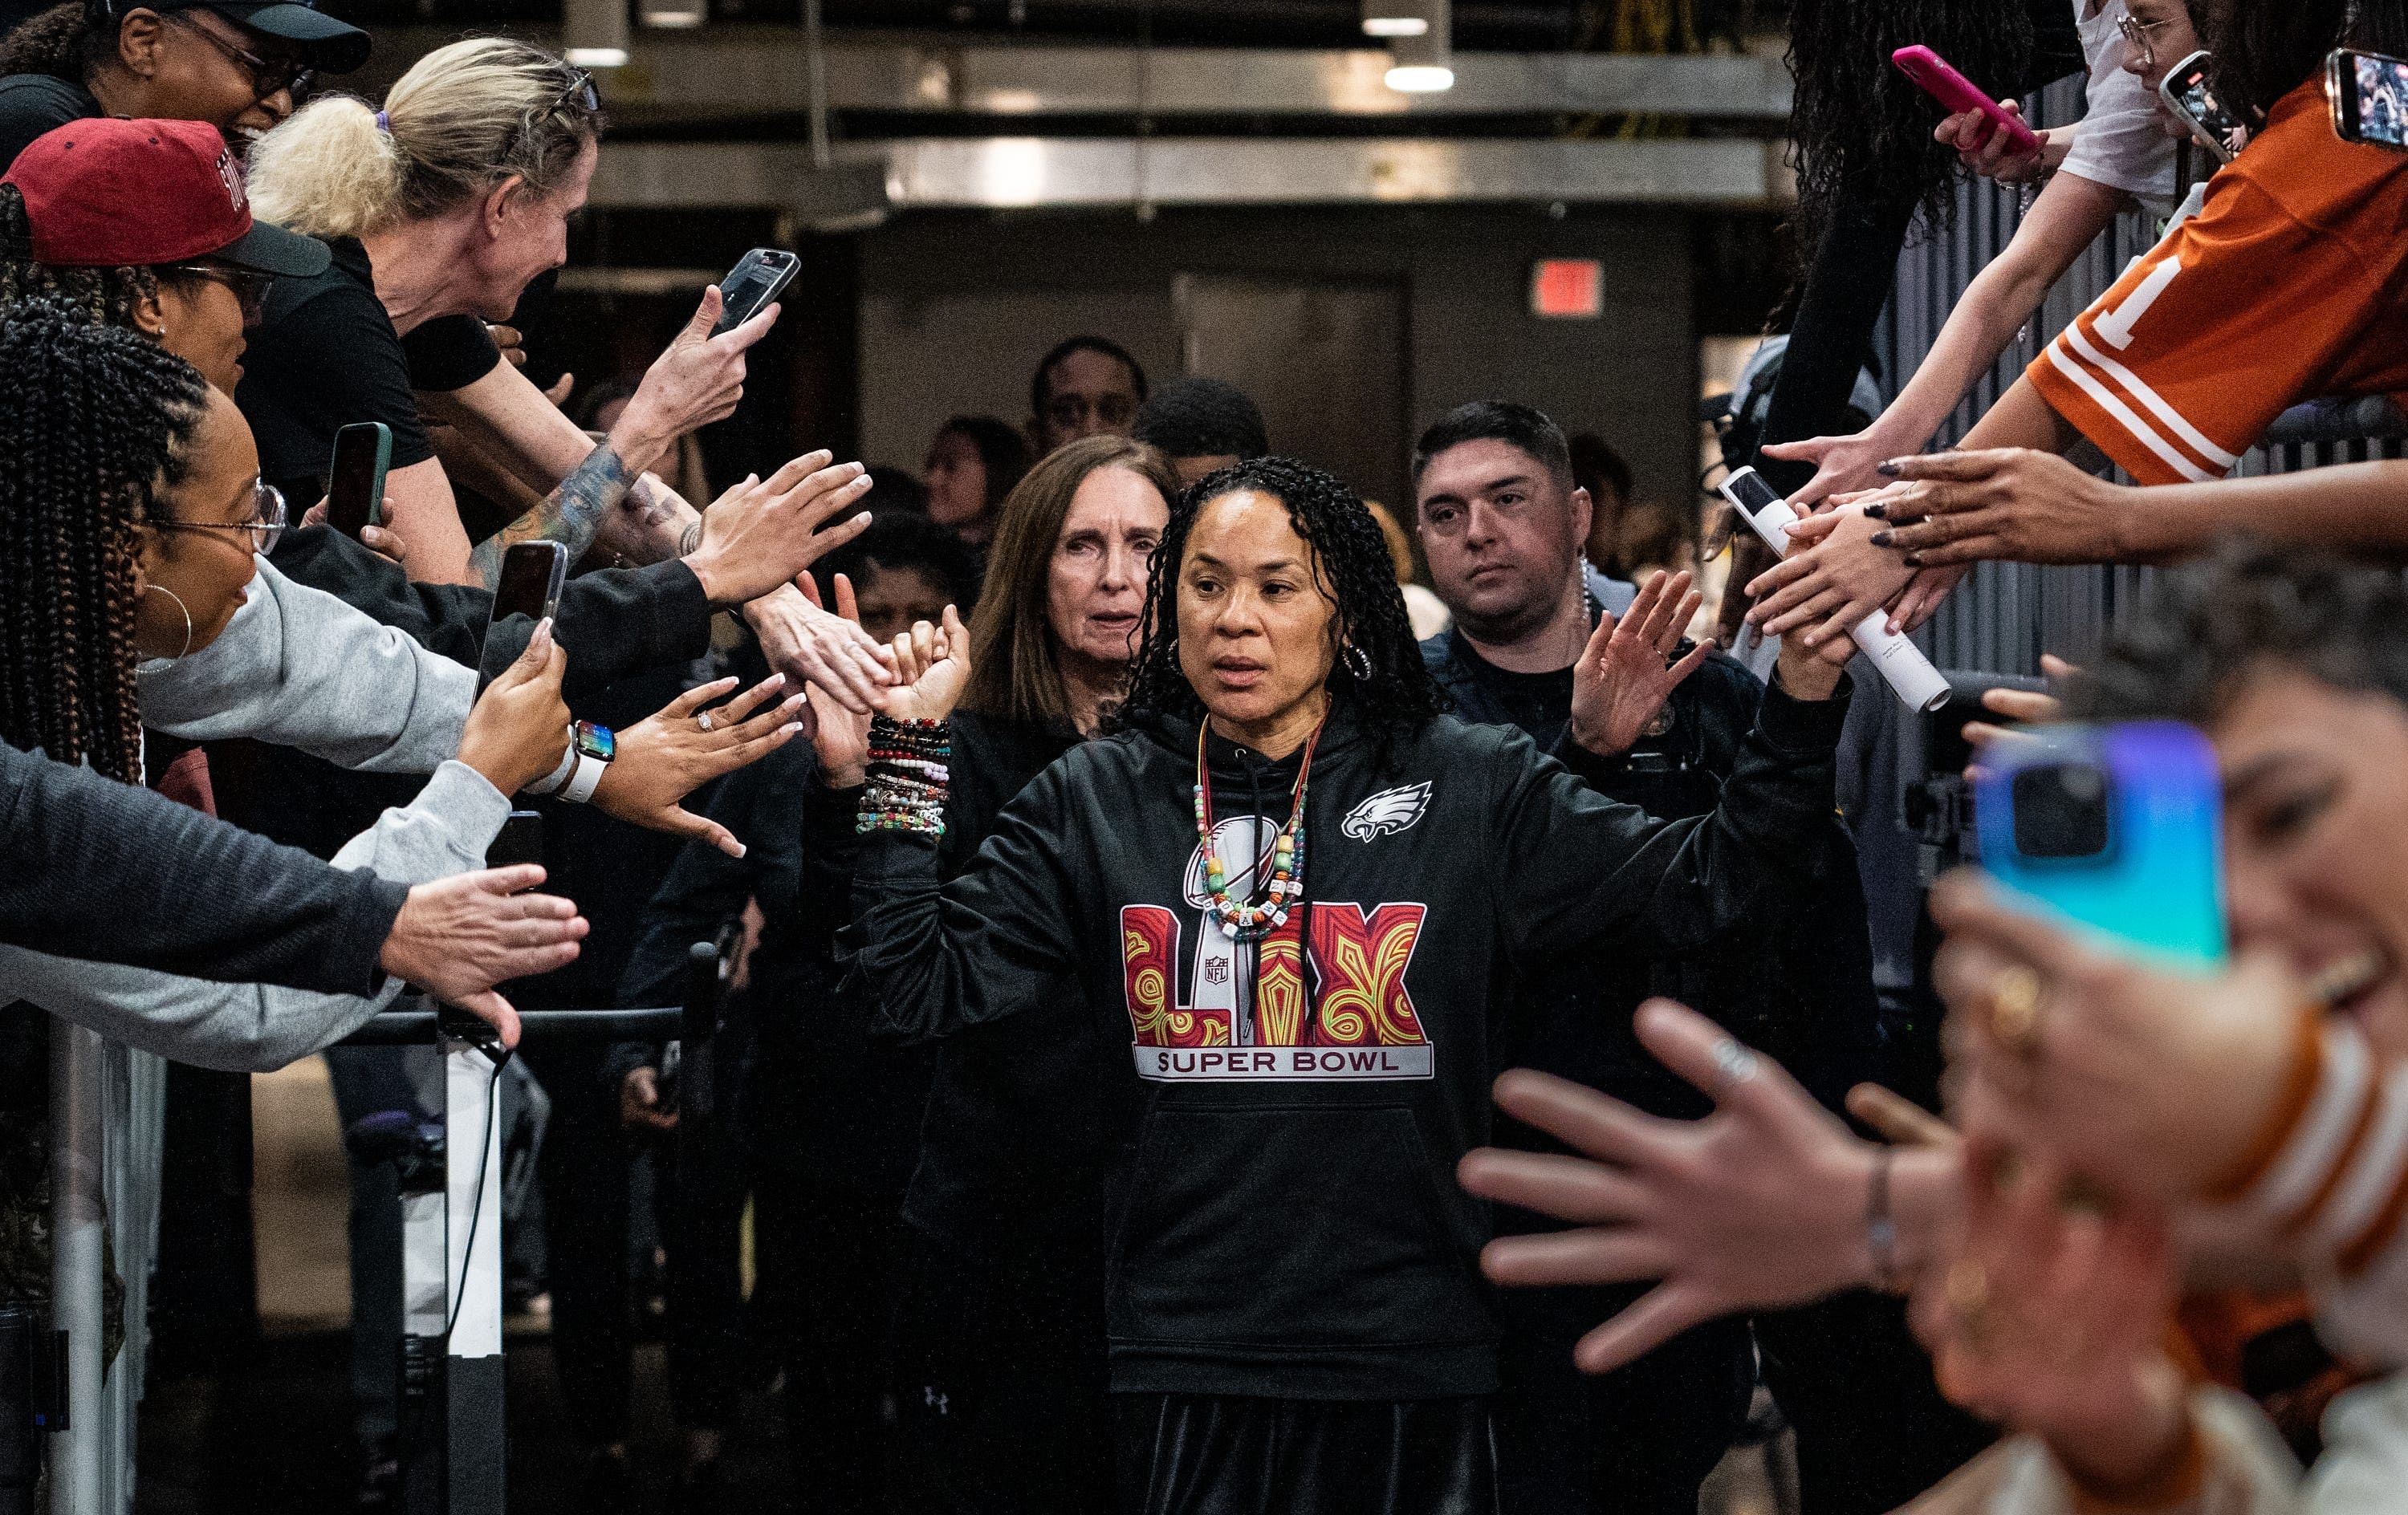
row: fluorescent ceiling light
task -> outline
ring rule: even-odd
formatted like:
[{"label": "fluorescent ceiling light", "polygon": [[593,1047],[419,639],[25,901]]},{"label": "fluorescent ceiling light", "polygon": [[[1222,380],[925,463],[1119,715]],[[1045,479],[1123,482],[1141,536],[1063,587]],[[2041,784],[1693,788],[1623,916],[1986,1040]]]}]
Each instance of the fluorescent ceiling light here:
[{"label": "fluorescent ceiling light", "polygon": [[1448,0],[1361,0],[1361,29],[1366,36],[1384,39],[1425,36],[1434,30],[1446,30]]},{"label": "fluorescent ceiling light", "polygon": [[1451,67],[1427,64],[1402,64],[1389,68],[1384,77],[1385,85],[1394,92],[1412,93],[1445,92],[1454,86],[1455,75]]},{"label": "fluorescent ceiling light", "polygon": [[1361,23],[1363,32],[1369,36],[1384,38],[1425,36],[1429,29],[1428,21],[1423,17],[1393,16],[1373,16],[1366,15]]},{"label": "fluorescent ceiling light", "polygon": [[638,21],[645,26],[659,29],[689,29],[703,26],[708,19],[707,0],[643,0],[638,8]]},{"label": "fluorescent ceiling light", "polygon": [[625,66],[631,56],[625,48],[572,48],[565,49],[564,56],[566,62],[575,66],[591,69],[613,69]]}]

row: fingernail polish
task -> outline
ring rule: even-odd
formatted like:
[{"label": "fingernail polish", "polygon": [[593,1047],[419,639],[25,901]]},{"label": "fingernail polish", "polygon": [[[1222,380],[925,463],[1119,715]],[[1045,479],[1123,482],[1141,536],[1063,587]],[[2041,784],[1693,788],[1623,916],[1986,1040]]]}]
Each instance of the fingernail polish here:
[{"label": "fingernail polish", "polygon": [[1885,506],[1878,503],[1871,503],[1861,507],[1861,513],[1867,518],[1876,520],[1885,520]]},{"label": "fingernail polish", "polygon": [[1893,459],[1883,461],[1876,465],[1875,471],[1885,477],[1895,478],[1899,476],[1901,470],[1899,460]]},{"label": "fingernail polish", "polygon": [[1921,554],[1910,552],[1905,555],[1903,561],[1905,565],[1912,568],[1921,568],[1924,565]]},{"label": "fingernail polish", "polygon": [[1892,545],[1893,534],[1886,530],[1874,532],[1870,538],[1871,545],[1878,547],[1885,548]]}]

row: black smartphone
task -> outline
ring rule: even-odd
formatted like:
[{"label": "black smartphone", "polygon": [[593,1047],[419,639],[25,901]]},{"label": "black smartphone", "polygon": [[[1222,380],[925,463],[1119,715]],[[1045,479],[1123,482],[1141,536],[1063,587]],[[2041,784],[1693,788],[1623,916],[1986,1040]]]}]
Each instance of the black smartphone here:
[{"label": "black smartphone", "polygon": [[498,867],[524,864],[542,865],[542,816],[535,810],[514,809],[509,812],[486,854],[487,867]]},{"label": "black smartphone", "polygon": [[[535,622],[555,614],[568,566],[566,547],[555,541],[516,543],[506,551],[480,652],[480,687],[496,678],[523,649]],[[527,624],[502,629],[521,617]]]},{"label": "black smartphone", "polygon": [[2408,150],[2408,61],[2381,54],[2340,49],[2328,55],[2325,85],[2334,133],[2344,140]]},{"label": "black smartphone", "polygon": [[2169,69],[2157,90],[2168,110],[2222,164],[2229,164],[2248,140],[2249,129],[2217,102],[2207,82],[2212,54],[2201,49],[2181,59]]},{"label": "black smartphone", "polygon": [[356,540],[367,525],[381,525],[380,509],[391,455],[392,433],[385,423],[371,422],[345,425],[337,432],[330,466],[326,521],[334,529]]},{"label": "black smartphone", "polygon": [[723,297],[723,313],[713,329],[714,336],[725,333],[755,316],[781,294],[798,272],[799,260],[795,253],[776,249],[757,248],[745,254],[719,285]]}]

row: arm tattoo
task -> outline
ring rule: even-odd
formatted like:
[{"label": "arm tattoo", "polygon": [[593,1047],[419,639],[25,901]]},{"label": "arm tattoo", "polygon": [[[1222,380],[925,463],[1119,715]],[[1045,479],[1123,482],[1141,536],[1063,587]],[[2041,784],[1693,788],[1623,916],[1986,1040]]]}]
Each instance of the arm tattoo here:
[{"label": "arm tattoo", "polygon": [[625,496],[632,480],[630,472],[608,442],[596,446],[545,500],[475,549],[470,565],[487,588],[498,584],[503,556],[510,546],[525,541],[552,540],[566,545],[572,562],[583,556],[605,515]]}]

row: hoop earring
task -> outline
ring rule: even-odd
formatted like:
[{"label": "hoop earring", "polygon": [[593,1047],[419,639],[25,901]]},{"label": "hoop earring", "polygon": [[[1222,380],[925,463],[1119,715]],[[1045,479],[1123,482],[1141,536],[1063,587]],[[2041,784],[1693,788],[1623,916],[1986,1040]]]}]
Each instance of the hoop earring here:
[{"label": "hoop earring", "polygon": [[165,594],[177,604],[184,621],[185,636],[183,646],[169,661],[178,660],[190,652],[194,630],[189,608],[178,594],[163,586],[154,584],[144,584],[142,593],[155,592]]},{"label": "hoop earring", "polygon": [[1349,672],[1360,682],[1369,683],[1373,677],[1373,666],[1368,652],[1358,645],[1350,644],[1344,650],[1343,657]]}]

